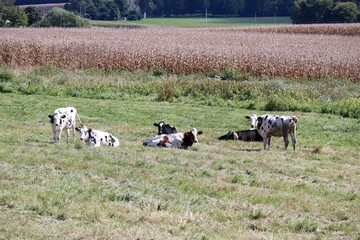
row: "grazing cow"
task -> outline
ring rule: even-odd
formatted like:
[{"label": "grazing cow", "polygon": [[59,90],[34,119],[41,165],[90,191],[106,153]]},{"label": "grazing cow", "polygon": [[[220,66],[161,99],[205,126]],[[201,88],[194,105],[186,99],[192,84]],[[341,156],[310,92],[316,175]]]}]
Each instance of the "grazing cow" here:
[{"label": "grazing cow", "polygon": [[160,123],[154,123],[153,125],[157,127],[158,127],[158,135],[166,134],[177,133],[177,129],[175,127],[171,126],[163,121],[158,122]]},{"label": "grazing cow", "polygon": [[93,147],[105,146],[110,147],[115,147],[119,146],[119,139],[110,134],[109,133],[98,130],[94,130],[89,128],[85,126],[81,126],[76,128],[76,131],[80,132],[80,140],[84,141],[87,145],[89,145]]},{"label": "grazing cow", "polygon": [[[61,135],[62,132],[65,128],[67,135],[67,142],[68,144],[69,134],[69,129],[73,129],[73,141],[75,141],[75,128],[76,122],[77,110],[73,107],[67,107],[63,108],[59,108],[55,110],[53,114],[47,116],[50,118],[50,122],[52,125],[52,129],[54,141],[60,143]],[[58,131],[58,136],[57,134]]]},{"label": "grazing cow", "polygon": [[270,148],[270,141],[272,136],[277,137],[283,137],[285,145],[285,151],[287,148],[289,143],[288,136],[290,133],[292,142],[293,149],[295,152],[296,138],[296,125],[298,120],[296,116],[283,116],[263,115],[258,117],[253,113],[249,118],[251,122],[251,125],[255,124],[258,132],[263,138],[264,150],[266,150],[266,142],[268,145],[268,151]]},{"label": "grazing cow", "polygon": [[234,131],[230,131],[226,134],[218,138],[220,140],[239,140],[249,142],[262,142],[263,140],[262,136],[258,133],[257,129],[248,129],[250,130]]},{"label": "grazing cow", "polygon": [[147,140],[142,144],[145,146],[150,146],[154,147],[158,146],[160,147],[175,148],[179,148],[186,149],[192,146],[193,144],[198,142],[198,135],[200,135],[204,132],[200,131],[198,131],[195,127],[188,132],[183,133],[179,133],[165,134],[159,135],[151,139]]}]

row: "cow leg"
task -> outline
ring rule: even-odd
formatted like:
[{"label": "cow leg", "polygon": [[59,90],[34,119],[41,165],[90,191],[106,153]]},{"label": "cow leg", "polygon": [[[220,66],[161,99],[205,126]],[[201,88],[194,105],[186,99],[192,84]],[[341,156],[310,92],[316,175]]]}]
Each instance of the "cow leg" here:
[{"label": "cow leg", "polygon": [[285,133],[283,137],[285,145],[285,149],[286,151],[289,143],[288,136],[287,134],[286,134]]},{"label": "cow leg", "polygon": [[291,137],[293,148],[294,152],[295,150],[296,140],[296,136],[295,131],[293,132],[291,132]]},{"label": "cow leg", "polygon": [[269,136],[268,138],[267,136],[268,146],[268,150],[270,150],[270,148],[271,136]]},{"label": "cow leg", "polygon": [[56,136],[57,138],[56,134],[57,135],[55,127],[53,125],[52,129],[53,135],[54,143],[56,143]]},{"label": "cow leg", "polygon": [[67,129],[66,128],[67,140],[67,145],[69,142],[69,134],[70,132],[69,131],[71,130]]},{"label": "cow leg", "polygon": [[60,142],[62,130],[61,128],[59,131],[58,137],[57,138],[59,144]]},{"label": "cow leg", "polygon": [[265,149],[266,151],[267,138],[266,134],[263,138],[264,151]]}]

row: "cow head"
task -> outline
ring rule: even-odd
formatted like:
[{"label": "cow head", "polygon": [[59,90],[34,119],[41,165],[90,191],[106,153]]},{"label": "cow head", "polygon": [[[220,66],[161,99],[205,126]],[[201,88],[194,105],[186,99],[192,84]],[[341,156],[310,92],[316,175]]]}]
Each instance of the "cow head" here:
[{"label": "cow head", "polygon": [[252,114],[245,117],[248,119],[250,119],[250,124],[251,128],[256,128],[257,122],[258,117],[257,116],[256,114]]},{"label": "cow head", "polygon": [[63,121],[67,116],[64,114],[54,113],[56,114],[50,115],[47,116],[50,118],[50,123],[53,124],[58,127],[59,126],[61,125]]},{"label": "cow head", "polygon": [[160,123],[154,123],[153,125],[157,127],[158,127],[158,135],[166,134],[177,133],[177,131],[175,127],[171,126],[163,121],[158,122]]},{"label": "cow head", "polygon": [[88,128],[85,126],[80,126],[82,127],[77,127],[74,129],[80,133],[80,140],[85,141],[88,139],[92,130]]},{"label": "cow head", "polygon": [[163,121],[158,122],[160,123],[154,123],[153,125],[157,127],[158,127],[158,135],[164,134],[163,133],[163,129],[165,125],[165,122]]},{"label": "cow head", "polygon": [[184,133],[184,136],[182,146],[183,148],[187,148],[192,146],[193,144],[198,142],[198,135],[202,135],[204,133],[201,131],[199,131],[195,128],[194,128],[189,131],[191,132],[188,132]]}]

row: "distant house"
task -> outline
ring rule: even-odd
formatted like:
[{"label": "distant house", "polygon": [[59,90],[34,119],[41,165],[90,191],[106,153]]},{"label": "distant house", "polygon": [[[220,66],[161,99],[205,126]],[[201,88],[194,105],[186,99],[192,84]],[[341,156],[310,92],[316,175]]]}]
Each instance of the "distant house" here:
[{"label": "distant house", "polygon": [[65,4],[69,2],[66,0],[16,0],[15,3],[16,6],[19,11],[23,11],[25,8],[30,7],[35,7],[40,10],[40,11],[42,15],[46,15],[52,8],[56,7],[60,8],[64,8]]}]

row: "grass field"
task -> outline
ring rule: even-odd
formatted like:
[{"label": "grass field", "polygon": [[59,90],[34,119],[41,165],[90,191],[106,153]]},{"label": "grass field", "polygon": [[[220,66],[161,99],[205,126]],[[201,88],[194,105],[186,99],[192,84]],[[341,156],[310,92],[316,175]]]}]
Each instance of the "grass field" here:
[{"label": "grass field", "polygon": [[[152,27],[137,29],[0,29],[0,239],[347,239],[359,239],[360,233],[360,150],[360,145],[359,24],[337,26],[329,25],[259,28],[241,28],[189,29]],[[262,143],[248,143],[237,141],[218,141],[218,137],[232,130],[249,129],[249,123],[245,115],[266,113],[296,115],[299,119],[297,131],[297,151],[284,151],[282,138],[273,138],[271,151],[262,151]],[[48,116],[57,107],[73,106],[77,108],[82,123],[90,127],[110,132],[121,140],[118,148],[90,148],[81,143],[77,133],[75,142],[54,144]],[[143,147],[142,142],[157,133],[153,123],[164,119],[182,132],[194,127],[204,132],[198,143],[188,150]]]},{"label": "grass field", "polygon": [[[0,163],[1,194],[0,199],[0,239],[73,239],[88,238],[117,239],[121,238],[162,239],[258,239],[262,238],[283,239],[355,239],[360,234],[359,165],[360,124],[359,120],[331,115],[294,112],[284,114],[295,114],[299,117],[297,151],[283,151],[282,139],[274,138],[272,151],[259,151],[262,143],[222,142],[215,139],[229,130],[246,129],[249,123],[244,116],[252,111],[234,108],[158,102],[109,100],[31,95],[0,94],[1,119],[0,153],[2,157]],[[77,140],[75,144],[53,144],[50,124],[47,117],[54,109],[63,106],[76,106],[84,124],[113,133],[122,143],[117,149],[90,149]],[[159,120],[166,120],[185,131],[195,126],[204,132],[199,143],[189,150],[150,148],[142,146],[142,141],[155,135],[156,130],[152,123]]]},{"label": "grass field", "polygon": [[113,26],[125,26],[132,25],[155,26],[167,26],[171,27],[192,28],[215,27],[228,27],[251,26],[265,25],[284,24],[291,24],[291,21],[289,17],[256,17],[251,18],[152,18],[142,19],[139,21],[101,21],[92,21],[92,25]]}]

